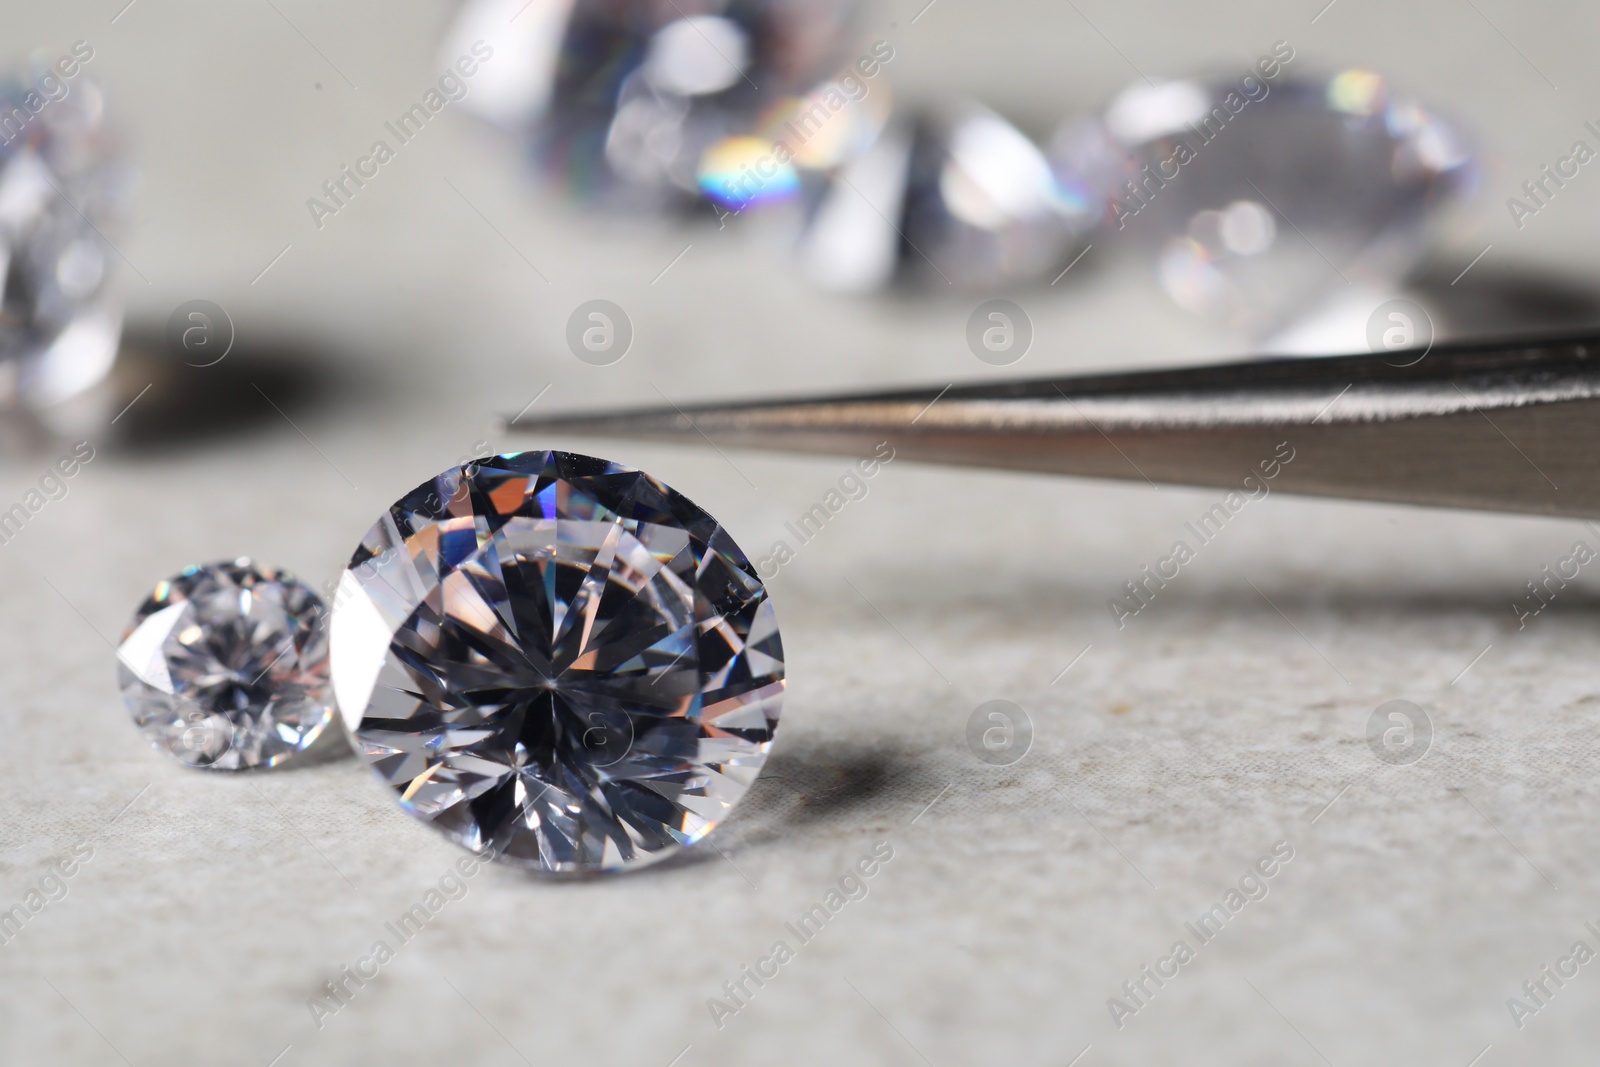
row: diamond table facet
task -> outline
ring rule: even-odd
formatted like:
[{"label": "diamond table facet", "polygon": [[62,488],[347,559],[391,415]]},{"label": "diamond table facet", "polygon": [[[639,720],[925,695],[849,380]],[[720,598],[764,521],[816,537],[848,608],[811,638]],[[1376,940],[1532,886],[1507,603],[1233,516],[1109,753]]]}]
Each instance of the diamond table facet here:
[{"label": "diamond table facet", "polygon": [[315,593],[286,572],[257,567],[248,559],[193,566],[171,579],[162,581],[140,607],[118,646],[119,683],[128,711],[153,744],[192,766],[231,770],[275,766],[309,747],[333,718],[324,604]]},{"label": "diamond table facet", "polygon": [[448,470],[398,501],[368,532],[341,581],[332,620],[333,676],[338,702],[360,754],[408,811],[468,848],[545,872],[573,873],[633,867],[657,860],[709,834],[755,780],[771,746],[784,685],[781,643],[772,607],[752,565],[716,520],[680,494],[638,470],[563,451],[492,456]]}]

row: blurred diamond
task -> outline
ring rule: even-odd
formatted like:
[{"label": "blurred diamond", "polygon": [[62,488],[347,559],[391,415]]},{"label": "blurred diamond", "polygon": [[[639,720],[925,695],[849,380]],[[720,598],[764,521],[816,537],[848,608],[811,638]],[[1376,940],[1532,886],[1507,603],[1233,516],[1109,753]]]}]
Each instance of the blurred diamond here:
[{"label": "blurred diamond", "polygon": [[81,76],[53,83],[67,92],[53,100],[42,97],[34,83],[20,79],[0,84],[0,352],[0,409],[46,409],[78,396],[103,380],[114,362],[120,334],[120,313],[110,291],[115,253],[102,234],[119,215],[127,190],[127,172],[114,163],[103,120],[103,100],[98,90]]},{"label": "blurred diamond", "polygon": [[910,127],[893,127],[860,156],[841,169],[813,209],[799,251],[804,271],[822,287],[864,293],[894,282],[986,290],[1049,276],[1080,243],[1079,238],[1095,221],[1094,211],[1059,185],[1044,153],[1025,135],[994,113],[971,103]]},{"label": "blurred diamond", "polygon": [[480,38],[494,49],[493,58],[482,65],[462,106],[529,138],[540,163],[577,197],[646,207],[684,208],[707,199],[725,208],[793,198],[800,186],[795,168],[833,165],[847,147],[867,141],[883,123],[872,119],[886,104],[887,86],[878,81],[863,98],[880,97],[868,108],[852,100],[848,115],[794,164],[770,159],[777,141],[771,132],[864,51],[855,28],[859,0],[677,0],[467,0],[445,42],[445,59],[452,61]]},{"label": "blurred diamond", "polygon": [[1103,204],[1105,240],[1131,243],[1154,255],[1161,284],[1179,305],[1259,336],[1281,328],[1348,285],[1383,290],[1398,282],[1421,258],[1437,208],[1474,187],[1477,171],[1472,153],[1456,129],[1416,103],[1395,98],[1382,78],[1369,71],[1348,69],[1325,81],[1245,79],[1241,82],[1181,81],[1134,85],[1117,97],[1098,119],[1066,125],[1052,143],[1051,154],[1060,185],[1087,202]]},{"label": "blurred diamond", "polygon": [[409,812],[468,848],[549,873],[640,867],[708,834],[747,791],[765,760],[777,723],[784,668],[775,615],[752,565],[715,520],[680,494],[637,470],[568,452],[530,452],[491,457],[447,471],[397,502],[366,535],[341,583],[333,624],[334,679],[338,702],[363,757]]},{"label": "blurred diamond", "polygon": [[119,681],[124,701],[136,724],[154,744],[192,766],[231,770],[274,766],[309,747],[333,718],[323,603],[313,592],[286,572],[257,567],[247,559],[192,567],[159,584],[137,611],[118,648]]}]

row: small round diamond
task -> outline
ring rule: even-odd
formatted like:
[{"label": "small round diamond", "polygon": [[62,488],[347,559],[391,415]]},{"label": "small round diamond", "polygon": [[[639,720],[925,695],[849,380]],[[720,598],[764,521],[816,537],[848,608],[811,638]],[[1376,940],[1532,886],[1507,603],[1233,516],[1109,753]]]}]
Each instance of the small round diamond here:
[{"label": "small round diamond", "polygon": [[124,701],[135,722],[158,749],[168,751],[190,766],[229,770],[275,766],[309,747],[333,718],[324,606],[315,593],[286,572],[257,567],[248,559],[193,566],[171,579],[160,582],[136,613],[118,648],[119,682]]},{"label": "small round diamond", "polygon": [[362,756],[408,811],[466,847],[547,872],[583,872],[640,866],[709,834],[754,781],[771,746],[784,684],[781,642],[767,593],[747,558],[715,520],[691,501],[641,471],[562,451],[491,456],[447,471],[400,499],[368,532],[341,581],[332,623],[333,677],[339,705]]}]

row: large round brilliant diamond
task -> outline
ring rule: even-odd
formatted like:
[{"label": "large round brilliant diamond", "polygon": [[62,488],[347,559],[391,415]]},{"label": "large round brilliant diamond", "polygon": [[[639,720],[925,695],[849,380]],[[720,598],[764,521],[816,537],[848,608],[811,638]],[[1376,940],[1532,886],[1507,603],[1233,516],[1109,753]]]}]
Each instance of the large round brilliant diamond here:
[{"label": "large round brilliant diamond", "polygon": [[446,471],[397,502],[368,532],[342,579],[332,623],[333,686],[358,751],[408,810],[466,847],[547,872],[577,872],[636,866],[659,858],[707,834],[741,797],[761,769],[775,730],[783,684],[782,652],[775,616],[752,565],[717,522],[685,497],[638,470],[568,452],[525,452],[491,457]]}]

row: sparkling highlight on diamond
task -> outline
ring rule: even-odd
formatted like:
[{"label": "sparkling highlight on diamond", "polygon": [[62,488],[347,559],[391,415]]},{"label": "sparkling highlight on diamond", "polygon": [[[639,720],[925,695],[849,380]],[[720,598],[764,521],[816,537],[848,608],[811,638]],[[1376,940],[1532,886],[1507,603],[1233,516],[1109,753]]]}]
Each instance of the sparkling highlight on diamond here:
[{"label": "sparkling highlight on diamond", "polygon": [[119,683],[125,703],[136,724],[158,749],[168,751],[189,766],[228,770],[276,766],[310,746],[333,718],[324,606],[318,596],[288,573],[258,567],[247,559],[189,567],[176,577],[160,582],[135,614],[118,647]]},{"label": "sparkling highlight on diamond", "polygon": [[785,672],[775,615],[753,566],[716,520],[680,494],[637,469],[565,452],[525,452],[490,457],[448,470],[398,501],[368,532],[342,579],[332,619],[333,678],[338,702],[360,754],[408,811],[465,847],[548,873],[577,873],[637,867],[662,858],[708,834],[747,791],[766,759],[777,724]]}]

